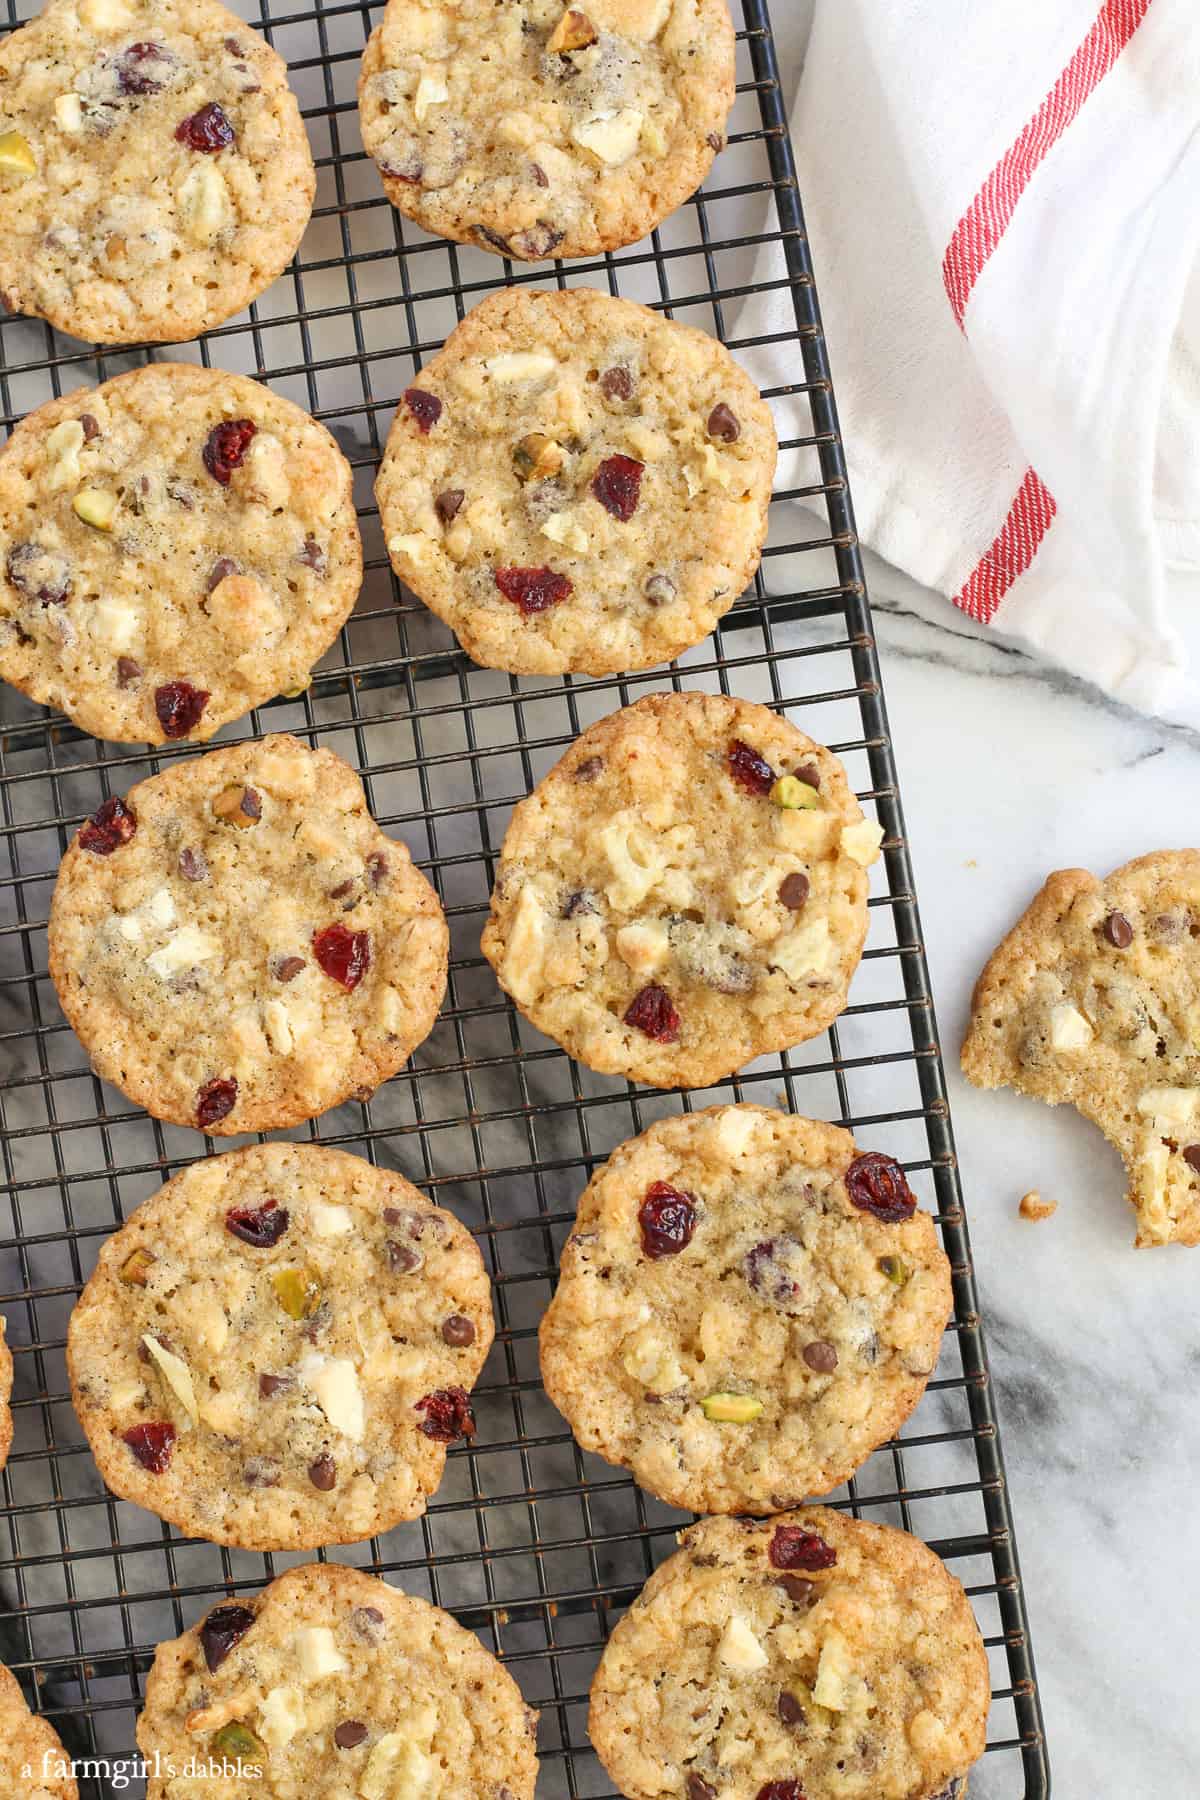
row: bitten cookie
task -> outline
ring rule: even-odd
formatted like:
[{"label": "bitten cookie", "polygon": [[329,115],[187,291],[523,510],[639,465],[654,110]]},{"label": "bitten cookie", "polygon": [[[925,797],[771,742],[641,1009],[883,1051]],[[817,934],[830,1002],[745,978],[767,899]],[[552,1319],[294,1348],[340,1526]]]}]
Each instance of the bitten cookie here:
[{"label": "bitten cookie", "polygon": [[586,11],[551,0],[516,0],[500,9],[488,0],[389,0],[382,22],[368,41],[358,90],[363,143],[377,165],[389,200],[432,233],[524,260],[591,255],[637,241],[680,206],[702,182],[721,147],[734,94],[735,32],[724,0],[586,0]]},{"label": "bitten cookie", "polygon": [[13,1358],[6,1339],[6,1319],[0,1315],[0,1470],[6,1462],[11,1448],[13,1433],[13,1422],[11,1402],[14,1374]]},{"label": "bitten cookie", "polygon": [[0,43],[4,130],[0,134],[0,289],[10,311],[32,314],[75,336],[102,343],[186,341],[240,311],[274,280],[291,258],[307,225],[315,190],[313,160],[284,63],[259,35],[215,0],[50,0],[40,15]]},{"label": "bitten cookie", "polygon": [[280,734],[177,763],[106,803],[79,830],[60,865],[49,920],[49,967],[63,1010],[100,1074],[158,1119],[223,1135],[290,1127],[380,1083],[398,1070],[432,1027],[447,980],[448,930],[438,899],[402,844],[384,836],[370,816],[361,780],[340,757]]},{"label": "bitten cookie", "polygon": [[247,1549],[296,1549],[359,1540],[421,1514],[443,1475],[447,1444],[475,1431],[468,1397],[493,1339],[490,1287],[477,1246],[466,1229],[402,1178],[335,1149],[281,1143],[242,1149],[192,1164],[145,1202],[106,1244],[70,1318],[67,1355],[73,1401],[103,1477],[112,1490],[199,1537]]},{"label": "bitten cookie", "polygon": [[699,1512],[771,1512],[842,1483],[912,1412],[936,1363],[952,1301],[949,1266],[928,1213],[919,1209],[898,1164],[878,1152],[859,1153],[847,1131],[760,1107],[741,1104],[661,1120],[615,1153],[590,1181],[562,1255],[560,1282],[540,1329],[541,1367],[547,1394],[566,1416],[581,1446],[631,1470],[642,1486],[669,1504]]},{"label": "bitten cookie", "polygon": [[362,559],[349,466],[331,435],[299,408],[248,378],[190,365],[152,364],[38,408],[14,429],[0,455],[0,675],[40,703],[61,708],[84,730],[116,742],[203,739],[277,693],[301,686],[350,613],[361,583]]},{"label": "bitten cookie", "polygon": [[71,1772],[71,1760],[55,1730],[46,1719],[30,1711],[18,1682],[8,1668],[0,1663],[0,1791],[14,1800],[78,1800],[78,1786]]},{"label": "bitten cookie", "polygon": [[488,297],[463,321],[401,399],[376,484],[382,524],[393,567],[481,665],[515,672],[607,674],[652,666],[699,642],[742,593],[759,563],[776,459],[776,436],[771,413],[752,382],[717,340],[629,302],[584,288],[545,293],[517,287]]},{"label": "bitten cookie", "polygon": [[984,1089],[1008,1085],[1051,1104],[1068,1102],[1103,1131],[1125,1161],[1140,1246],[1200,1243],[1200,1055],[1196,1038],[1200,1012],[1200,851],[1154,851],[1099,879],[1082,869],[1055,872],[989,960],[976,986],[961,1065],[968,1079]]},{"label": "bitten cookie", "polygon": [[867,930],[867,867],[878,855],[882,831],[864,818],[836,757],[765,707],[724,696],[693,693],[651,695],[590,727],[514,813],[506,834],[482,947],[501,984],[532,1023],[593,1069],[661,1086],[701,1087],[726,1076],[759,1054],[797,1044],[824,1029],[842,1011]]},{"label": "bitten cookie", "polygon": [[985,1648],[962,1586],[926,1546],[897,1529],[858,1521],[827,1509],[808,1508],[771,1521],[707,1519],[679,1535],[681,1548],[656,1571],[608,1641],[592,1686],[589,1733],[602,1762],[621,1793],[633,1800],[955,1800],[966,1794],[967,1772],[984,1750],[991,1683]]},{"label": "bitten cookie", "polygon": [[[157,1648],[137,1729],[137,1744],[150,1766],[146,1800],[237,1800],[260,1792],[325,1800],[396,1800],[407,1797],[532,1800],[537,1769],[534,1739],[538,1722],[505,1667],[446,1612],[351,1567],[309,1564],[285,1572],[254,1597],[218,1603],[196,1627]],[[212,1773],[224,1760],[247,1771],[241,1776]],[[193,1778],[182,1773],[193,1758],[206,1772]]]}]

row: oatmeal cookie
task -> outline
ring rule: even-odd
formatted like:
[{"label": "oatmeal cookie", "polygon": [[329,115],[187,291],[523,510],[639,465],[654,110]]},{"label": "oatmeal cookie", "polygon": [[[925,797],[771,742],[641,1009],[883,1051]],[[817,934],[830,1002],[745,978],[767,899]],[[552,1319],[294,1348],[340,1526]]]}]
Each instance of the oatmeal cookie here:
[{"label": "oatmeal cookie", "polygon": [[770,409],[719,341],[634,303],[584,288],[549,293],[517,288],[492,295],[472,311],[402,397],[376,484],[382,524],[393,568],[483,666],[524,673],[620,673],[668,661],[706,636],[751,581],[762,551],[776,458],[776,436]]},{"label": "oatmeal cookie", "polygon": [[984,1750],[991,1687],[986,1652],[963,1587],[927,1547],[905,1533],[820,1508],[808,1508],[767,1522],[708,1518],[680,1535],[681,1548],[654,1573],[605,1648],[592,1688],[588,1732],[618,1791],[632,1800],[955,1800],[966,1794],[968,1771]]},{"label": "oatmeal cookie", "polygon": [[0,42],[0,290],[10,311],[43,317],[63,332],[100,343],[187,341],[243,309],[281,273],[300,241],[311,211],[316,176],[299,108],[287,85],[286,65],[259,35],[215,0],[50,0],[38,16]]},{"label": "oatmeal cookie", "polygon": [[0,1663],[0,1791],[14,1800],[78,1800],[78,1786],[71,1772],[71,1760],[58,1735],[48,1720],[30,1711],[19,1684],[9,1669]]},{"label": "oatmeal cookie", "polygon": [[842,1010],[866,934],[868,867],[878,856],[882,830],[864,817],[837,758],[765,707],[718,694],[653,694],[589,727],[514,814],[506,834],[482,946],[500,981],[529,1020],[590,1068],[660,1086],[701,1087],[723,1078],[759,1054],[793,1045],[822,1031]]},{"label": "oatmeal cookie", "polygon": [[[475,1800],[533,1800],[537,1763],[534,1743],[537,1721],[505,1667],[446,1612],[352,1567],[311,1563],[288,1570],[252,1597],[217,1603],[198,1625],[157,1649],[137,1730],[137,1744],[151,1767],[146,1800],[238,1800],[263,1792],[325,1800],[400,1800],[401,1796],[448,1800],[451,1793]],[[246,1774],[223,1776],[215,1770],[239,1763]],[[193,1761],[202,1768],[197,1776],[183,1773]]]},{"label": "oatmeal cookie", "polygon": [[642,1486],[669,1504],[702,1513],[775,1511],[839,1485],[912,1413],[933,1370],[952,1301],[949,1266],[928,1213],[919,1209],[898,1164],[877,1152],[859,1153],[848,1131],[756,1106],[736,1104],[661,1120],[619,1150],[597,1171],[580,1201],[576,1225],[563,1250],[558,1288],[540,1329],[541,1367],[547,1394],[566,1416],[581,1447],[631,1469]]},{"label": "oatmeal cookie", "polygon": [[511,0],[499,11],[491,0],[391,0],[368,43],[358,86],[362,137],[394,206],[436,235],[523,260],[591,255],[638,241],[678,207],[699,187],[724,142],[727,118],[734,99],[735,38],[726,0],[586,0],[585,7],[564,7],[560,0]]},{"label": "oatmeal cookie", "polygon": [[1200,851],[1156,851],[1123,865],[1102,880],[1081,869],[1055,872],[991,957],[977,982],[961,1062],[966,1077],[981,1088],[1009,1087],[1052,1104],[1068,1102],[1103,1131],[1125,1162],[1139,1246],[1200,1243]]},{"label": "oatmeal cookie", "polygon": [[67,1352],[73,1402],[103,1477],[112,1490],[196,1536],[246,1549],[298,1549],[363,1539],[420,1514],[441,1480],[448,1444],[475,1430],[468,1397],[494,1336],[490,1288],[477,1245],[465,1228],[401,1177],[321,1146],[274,1143],[213,1156],[178,1173],[109,1238],[71,1316]]},{"label": "oatmeal cookie", "polygon": [[0,455],[0,675],[41,704],[62,708],[81,728],[105,740],[160,743],[185,736],[198,742],[279,692],[301,687],[355,605],[363,564],[348,464],[330,434],[294,404],[248,378],[191,365],[152,364],[42,406],[16,427]]},{"label": "oatmeal cookie", "polygon": [[438,899],[402,844],[384,836],[370,816],[361,780],[340,757],[279,734],[177,763],[106,803],[79,830],[60,865],[49,920],[49,968],[64,1012],[99,1073],[156,1118],[222,1135],[290,1127],[380,1083],[398,1070],[432,1027],[447,980],[448,930]]}]

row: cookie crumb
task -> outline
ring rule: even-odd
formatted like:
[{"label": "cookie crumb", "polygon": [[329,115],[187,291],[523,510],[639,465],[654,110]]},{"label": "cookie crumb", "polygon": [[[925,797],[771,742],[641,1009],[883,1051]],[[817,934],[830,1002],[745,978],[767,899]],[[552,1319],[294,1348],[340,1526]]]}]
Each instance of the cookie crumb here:
[{"label": "cookie crumb", "polygon": [[1050,1218],[1057,1210],[1058,1203],[1054,1200],[1044,1200],[1038,1190],[1030,1190],[1022,1198],[1019,1204],[1020,1215],[1027,1220],[1040,1221]]}]

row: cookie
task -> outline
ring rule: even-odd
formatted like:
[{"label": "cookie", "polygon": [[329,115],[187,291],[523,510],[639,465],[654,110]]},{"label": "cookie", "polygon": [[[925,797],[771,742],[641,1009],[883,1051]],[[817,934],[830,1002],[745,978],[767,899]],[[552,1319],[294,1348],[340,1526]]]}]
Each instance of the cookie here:
[{"label": "cookie", "polygon": [[703,1513],[770,1512],[833,1489],[912,1413],[934,1368],[952,1302],[950,1270],[929,1214],[919,1209],[898,1164],[878,1152],[859,1153],[848,1131],[756,1106],[738,1104],[660,1120],[617,1151],[589,1182],[561,1258],[561,1280],[539,1331],[544,1386],[583,1448],[631,1470],[642,1487],[672,1506]]},{"label": "cookie", "polygon": [[[390,1800],[457,1793],[479,1800],[532,1800],[537,1768],[534,1738],[538,1721],[504,1666],[447,1613],[352,1567],[310,1563],[287,1571],[254,1596],[218,1603],[197,1626],[157,1648],[137,1729],[137,1744],[150,1767],[146,1800],[234,1800],[260,1792],[335,1800]],[[201,1773],[183,1774],[192,1760]]]},{"label": "cookie", "polygon": [[586,8],[564,7],[559,0],[518,0],[499,8],[490,0],[393,0],[366,46],[358,90],[362,139],[393,205],[432,233],[522,260],[592,255],[637,241],[680,206],[702,182],[725,139],[726,122],[734,97],[735,39],[725,0],[587,0]]},{"label": "cookie", "polygon": [[361,581],[362,557],[348,464],[330,434],[299,408],[251,379],[191,365],[152,364],[42,406],[15,428],[0,455],[0,675],[41,704],[62,708],[83,730],[116,742],[200,741],[279,692],[299,689],[352,610]]},{"label": "cookie", "polygon": [[655,1085],[701,1087],[723,1078],[757,1055],[797,1044],[824,1029],[843,1009],[867,926],[867,866],[877,858],[882,830],[864,818],[837,758],[767,708],[727,696],[688,692],[651,695],[591,726],[515,812],[506,834],[482,946],[502,985],[530,1021],[590,1068]]},{"label": "cookie", "polygon": [[448,1444],[475,1431],[468,1397],[493,1339],[490,1288],[478,1248],[467,1230],[400,1176],[323,1146],[276,1143],[229,1152],[189,1166],[144,1203],[106,1244],[71,1316],[67,1354],[73,1401],[99,1468],[110,1489],[196,1536],[247,1549],[299,1549],[360,1540],[420,1515],[441,1480]]},{"label": "cookie", "polygon": [[776,458],[776,436],[771,413],[752,382],[717,340],[628,301],[583,288],[547,293],[517,287],[492,295],[467,316],[401,399],[377,482],[380,516],[395,571],[453,631],[468,654],[484,666],[522,673],[621,673],[668,661],[706,636],[747,586],[760,560]]},{"label": "cookie", "polygon": [[98,1073],[156,1118],[221,1136],[293,1126],[394,1075],[432,1027],[447,980],[448,930],[439,902],[402,844],[383,835],[369,814],[362,782],[340,757],[279,734],[178,763],[103,804],[76,834],[61,863],[48,922],[49,969],[63,1009]]},{"label": "cookie", "polygon": [[986,1652],[963,1588],[928,1547],[897,1529],[863,1522],[824,1508],[807,1508],[770,1521],[707,1519],[679,1535],[682,1548],[657,1569],[605,1647],[591,1691],[589,1735],[618,1791],[634,1800],[957,1800],[966,1793],[968,1770],[984,1750],[991,1683]]},{"label": "cookie", "polygon": [[13,1418],[11,1408],[11,1401],[14,1373],[13,1358],[6,1339],[6,1319],[0,1314],[0,1470],[4,1466],[10,1452],[13,1435]]},{"label": "cookie", "polygon": [[316,176],[299,108],[287,85],[286,65],[259,35],[215,0],[50,0],[39,16],[0,43],[0,77],[5,95],[0,143],[0,291],[9,311],[42,317],[63,332],[100,343],[187,341],[242,310],[277,278],[297,248],[311,212]]},{"label": "cookie", "polygon": [[71,1772],[72,1762],[57,1733],[46,1719],[30,1711],[19,1684],[9,1669],[0,1663],[0,1790],[18,1800],[78,1800],[78,1787]]},{"label": "cookie", "polygon": [[976,986],[962,1057],[963,1072],[979,1088],[1010,1087],[1051,1104],[1068,1102],[1103,1131],[1125,1162],[1139,1246],[1200,1243],[1200,1052],[1196,1044],[1200,1011],[1200,851],[1157,851],[1119,867],[1103,881],[1080,869],[1055,872],[989,960]]}]

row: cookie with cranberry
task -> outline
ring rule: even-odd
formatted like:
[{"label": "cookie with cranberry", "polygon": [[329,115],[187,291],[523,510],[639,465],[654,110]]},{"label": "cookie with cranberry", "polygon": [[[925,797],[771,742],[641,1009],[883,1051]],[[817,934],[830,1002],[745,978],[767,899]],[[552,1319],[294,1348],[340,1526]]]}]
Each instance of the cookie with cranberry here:
[{"label": "cookie with cranberry", "polygon": [[589,727],[514,814],[506,834],[482,947],[500,982],[530,1021],[589,1067],[655,1085],[701,1087],[725,1077],[759,1054],[792,1046],[819,1033],[842,1011],[866,934],[868,867],[878,856],[882,830],[864,817],[838,759],[764,706],[720,695],[691,692],[651,695]]},{"label": "cookie with cranberry", "polygon": [[588,1733],[610,1777],[627,1800],[955,1800],[966,1793],[968,1771],[984,1750],[991,1688],[986,1651],[964,1590],[932,1550],[902,1531],[811,1506],[770,1521],[707,1519],[680,1534],[680,1549],[658,1568],[611,1635],[592,1685]]},{"label": "cookie with cranberry", "polygon": [[42,317],[62,331],[99,343],[189,340],[243,309],[281,273],[300,241],[311,211],[316,176],[299,108],[287,85],[287,66],[259,35],[215,0],[49,0],[42,13],[0,43],[0,79],[4,92],[4,128],[0,135],[0,291],[9,311]]},{"label": "cookie with cranberry", "polygon": [[52,1725],[43,1716],[31,1712],[18,1682],[9,1669],[0,1663],[0,1792],[29,1800],[78,1800],[78,1786],[71,1772],[72,1760]]},{"label": "cookie with cranberry", "polygon": [[949,1266],[928,1213],[918,1208],[898,1163],[877,1152],[859,1153],[848,1131],[761,1107],[741,1104],[663,1119],[622,1147],[592,1176],[563,1252],[558,1288],[539,1330],[544,1385],[583,1448],[632,1470],[640,1485],[671,1506],[707,1513],[774,1511],[839,1485],[902,1424],[919,1401],[935,1364],[952,1301]]},{"label": "cookie with cranberry", "polygon": [[684,202],[702,182],[725,140],[726,120],[734,99],[735,35],[725,0],[586,0],[582,7],[565,7],[560,0],[517,0],[498,9],[491,0],[390,0],[364,55],[358,93],[362,138],[394,206],[436,235],[523,260],[592,255],[639,240]]},{"label": "cookie with cranberry", "polygon": [[0,675],[42,704],[63,709],[84,731],[118,742],[200,741],[281,691],[300,688],[349,615],[361,583],[362,558],[348,463],[330,434],[294,404],[246,377],[189,365],[151,364],[42,406],[16,427],[0,455]]},{"label": "cookie with cranberry", "polygon": [[394,1075],[432,1027],[447,980],[448,930],[438,899],[402,843],[384,836],[370,816],[361,780],[340,757],[280,734],[179,762],[102,805],[78,831],[60,865],[49,920],[49,967],[63,1010],[100,1075],[157,1118],[221,1136],[291,1127]]},{"label": "cookie with cranberry", "polygon": [[471,312],[402,397],[376,484],[382,523],[393,568],[450,628],[470,656],[484,666],[523,673],[619,673],[666,662],[707,636],[751,580],[761,554],[776,458],[776,435],[770,411],[752,382],[717,340],[629,301],[581,288],[546,293],[516,287],[491,296]]},{"label": "cookie with cranberry", "polygon": [[962,1057],[963,1072],[979,1088],[1009,1087],[1053,1105],[1068,1102],[1103,1131],[1125,1163],[1139,1246],[1200,1243],[1200,1057],[1195,1026],[1200,1004],[1200,851],[1155,851],[1122,866],[1103,879],[1078,869],[1055,872],[989,960],[976,985]]},{"label": "cookie with cranberry", "polygon": [[433,1206],[406,1179],[324,1146],[271,1143],[214,1156],[178,1173],[109,1238],[70,1318],[67,1353],[73,1403],[104,1479],[113,1491],[198,1537],[247,1549],[311,1548],[366,1538],[420,1515],[441,1479],[449,1444],[475,1431],[469,1396],[494,1336],[489,1282],[475,1240],[449,1213]]},{"label": "cookie with cranberry", "polygon": [[[137,1724],[137,1744],[150,1767],[146,1800],[220,1800],[259,1792],[334,1800],[387,1800],[458,1793],[480,1800],[532,1800],[536,1775],[536,1713],[525,1705],[514,1679],[478,1639],[447,1613],[350,1566],[309,1564],[291,1569],[243,1600],[221,1601],[184,1635],[159,1645],[146,1684],[145,1705]],[[207,1773],[194,1784],[167,1773],[195,1761],[207,1771],[241,1759],[242,1777]]]}]

